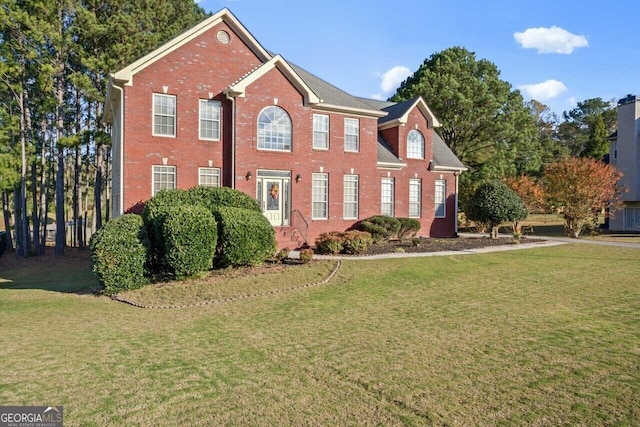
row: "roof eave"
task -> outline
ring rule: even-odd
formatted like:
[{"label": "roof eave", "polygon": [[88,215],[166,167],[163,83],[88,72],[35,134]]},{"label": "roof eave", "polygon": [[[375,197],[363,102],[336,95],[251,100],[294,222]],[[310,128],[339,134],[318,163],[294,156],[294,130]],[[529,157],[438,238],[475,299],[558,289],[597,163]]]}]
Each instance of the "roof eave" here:
[{"label": "roof eave", "polygon": [[431,170],[435,172],[463,172],[469,170],[467,169],[469,168],[465,167],[443,166],[433,165]]},{"label": "roof eave", "polygon": [[314,108],[323,110],[339,112],[344,113],[349,113],[373,117],[385,117],[388,113],[383,111],[363,109],[351,107],[342,106],[333,104],[329,104],[321,102],[314,106]]},{"label": "roof eave", "polygon": [[407,166],[407,164],[405,163],[400,163],[382,162],[378,161],[377,164],[377,168],[380,169],[384,169],[399,170]]}]

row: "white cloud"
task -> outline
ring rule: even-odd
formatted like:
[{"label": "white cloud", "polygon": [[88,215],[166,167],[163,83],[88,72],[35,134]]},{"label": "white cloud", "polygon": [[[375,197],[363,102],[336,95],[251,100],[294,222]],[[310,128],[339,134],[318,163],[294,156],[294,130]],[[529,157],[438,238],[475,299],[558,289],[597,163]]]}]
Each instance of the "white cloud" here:
[{"label": "white cloud", "polygon": [[575,106],[577,105],[577,101],[575,97],[574,98],[573,96],[568,98],[568,101],[571,106]]},{"label": "white cloud", "polygon": [[551,99],[556,97],[567,91],[567,87],[560,81],[551,79],[544,82],[533,84],[526,84],[518,86],[518,88],[527,94],[531,98],[541,101]]},{"label": "white cloud", "polygon": [[382,80],[380,86],[384,94],[388,94],[395,90],[411,73],[410,69],[404,66],[396,66],[381,74],[380,76]]},{"label": "white cloud", "polygon": [[571,54],[575,48],[584,47],[588,47],[588,42],[585,36],[573,34],[557,26],[553,26],[548,28],[543,27],[526,29],[524,32],[518,32],[514,33],[515,40],[524,48],[536,48],[540,54],[547,53]]}]

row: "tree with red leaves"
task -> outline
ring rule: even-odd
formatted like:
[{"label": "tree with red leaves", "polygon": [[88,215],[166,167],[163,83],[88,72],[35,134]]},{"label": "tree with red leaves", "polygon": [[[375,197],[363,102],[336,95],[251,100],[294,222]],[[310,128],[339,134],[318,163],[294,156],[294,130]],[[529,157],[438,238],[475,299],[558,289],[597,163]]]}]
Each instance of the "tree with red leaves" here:
[{"label": "tree with red leaves", "polygon": [[617,184],[623,174],[612,166],[591,158],[566,158],[545,167],[545,174],[546,194],[548,203],[558,209],[564,217],[565,223],[565,230],[568,236],[575,238],[579,236],[585,225],[596,220],[598,215],[604,211],[605,216],[608,216],[620,206],[621,202],[619,197],[622,190]]}]

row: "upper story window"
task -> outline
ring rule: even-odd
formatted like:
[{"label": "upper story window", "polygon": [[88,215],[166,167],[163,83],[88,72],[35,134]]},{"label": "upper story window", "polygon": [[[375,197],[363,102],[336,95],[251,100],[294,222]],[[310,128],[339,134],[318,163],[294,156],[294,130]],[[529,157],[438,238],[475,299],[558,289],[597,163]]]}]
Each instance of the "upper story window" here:
[{"label": "upper story window", "polygon": [[316,149],[329,150],[329,116],[325,115],[313,114],[313,148]]},{"label": "upper story window", "polygon": [[220,102],[211,100],[200,100],[199,107],[199,138],[205,140],[220,140],[220,120],[221,106]]},{"label": "upper story window", "polygon": [[153,136],[165,136],[176,137],[176,96],[172,95],[157,94],[153,94]]},{"label": "upper story window", "polygon": [[258,149],[281,151],[291,151],[292,131],[292,127],[291,120],[287,112],[278,106],[270,106],[263,109],[259,115],[258,120]]},{"label": "upper story window", "polygon": [[359,119],[345,118],[344,121],[344,128],[345,132],[344,141],[344,151],[351,152],[359,152]]},{"label": "upper story window", "polygon": [[421,132],[417,130],[412,130],[408,133],[407,140],[407,158],[414,159],[425,159],[425,147],[424,138]]}]

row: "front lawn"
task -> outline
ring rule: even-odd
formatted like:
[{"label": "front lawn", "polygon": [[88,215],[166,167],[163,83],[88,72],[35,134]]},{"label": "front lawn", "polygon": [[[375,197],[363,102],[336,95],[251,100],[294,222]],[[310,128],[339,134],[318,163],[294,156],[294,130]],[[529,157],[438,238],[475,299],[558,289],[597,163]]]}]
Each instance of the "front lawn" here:
[{"label": "front lawn", "polygon": [[48,268],[36,269],[37,261],[16,262],[0,257],[0,401],[4,405],[64,405],[65,425],[525,425],[639,425],[640,412],[640,250],[582,245],[563,246],[477,255],[366,261],[346,260],[330,284],[306,290],[191,309],[142,309],[79,292],[96,284],[83,262],[39,262]]}]

